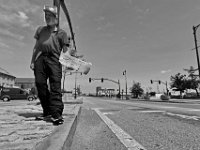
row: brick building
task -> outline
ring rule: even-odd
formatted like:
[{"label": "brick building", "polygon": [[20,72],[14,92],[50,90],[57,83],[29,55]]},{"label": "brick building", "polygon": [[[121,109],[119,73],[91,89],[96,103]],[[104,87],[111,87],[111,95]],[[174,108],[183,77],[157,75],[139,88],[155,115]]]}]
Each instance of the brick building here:
[{"label": "brick building", "polygon": [[13,87],[14,86],[16,77],[12,75],[4,69],[0,67],[0,87]]},{"label": "brick building", "polygon": [[15,86],[17,86],[24,89],[30,89],[34,87],[35,87],[35,79],[33,78],[16,78],[15,81]]}]

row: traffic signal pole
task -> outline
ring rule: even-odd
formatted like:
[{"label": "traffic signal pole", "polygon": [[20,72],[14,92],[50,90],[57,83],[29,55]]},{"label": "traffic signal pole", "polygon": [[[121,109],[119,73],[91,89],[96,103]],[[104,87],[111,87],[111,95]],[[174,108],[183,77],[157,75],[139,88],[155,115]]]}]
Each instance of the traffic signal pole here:
[{"label": "traffic signal pole", "polygon": [[119,94],[119,98],[121,98],[121,96],[120,91],[121,93],[120,84],[120,80],[116,81],[111,79],[105,78],[89,78],[89,82],[96,80],[101,80],[101,82],[104,82],[104,80],[112,82],[116,84],[118,84]]},{"label": "traffic signal pole", "polygon": [[160,80],[150,80],[151,84],[153,84],[153,82],[158,82],[160,85],[161,83],[164,84],[166,87],[167,96],[169,93],[167,83],[167,82],[168,81],[164,82]]}]

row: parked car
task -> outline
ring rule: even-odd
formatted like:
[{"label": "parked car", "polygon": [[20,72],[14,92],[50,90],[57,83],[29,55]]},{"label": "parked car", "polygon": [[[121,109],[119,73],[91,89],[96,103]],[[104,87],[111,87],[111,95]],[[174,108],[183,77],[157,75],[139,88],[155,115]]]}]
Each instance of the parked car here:
[{"label": "parked car", "polygon": [[9,101],[15,99],[27,99],[29,101],[33,101],[35,98],[35,96],[31,94],[30,94],[25,90],[20,88],[16,88],[10,87],[11,88],[5,87],[1,89],[0,95],[0,99],[4,101]]}]

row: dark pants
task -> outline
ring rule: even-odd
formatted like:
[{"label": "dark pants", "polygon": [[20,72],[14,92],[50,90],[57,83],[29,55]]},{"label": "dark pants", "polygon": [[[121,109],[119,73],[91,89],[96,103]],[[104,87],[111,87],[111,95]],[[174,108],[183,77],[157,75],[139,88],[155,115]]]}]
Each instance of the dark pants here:
[{"label": "dark pants", "polygon": [[[64,107],[62,100],[61,88],[62,68],[61,63],[60,65],[59,61],[52,60],[49,56],[45,56],[41,55],[37,60],[35,63],[35,68],[34,72],[35,76],[35,81],[38,92],[38,96],[40,100],[42,108],[43,108],[43,115],[52,115],[52,117],[57,118],[61,116],[63,111]],[[48,87],[47,80],[49,80],[50,90]]]}]

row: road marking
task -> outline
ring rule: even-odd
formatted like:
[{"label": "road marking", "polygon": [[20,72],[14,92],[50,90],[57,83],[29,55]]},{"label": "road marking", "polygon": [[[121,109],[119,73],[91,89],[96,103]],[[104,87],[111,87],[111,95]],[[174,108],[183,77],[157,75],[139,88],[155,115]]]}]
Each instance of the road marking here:
[{"label": "road marking", "polygon": [[104,115],[107,115],[112,114],[110,115],[117,113],[115,112],[103,112]]},{"label": "road marking", "polygon": [[147,150],[141,145],[127,133],[124,131],[117,125],[111,120],[96,108],[93,109],[106,124],[117,137],[124,145],[128,150]]},{"label": "road marking", "polygon": [[[162,108],[169,109],[173,108],[173,109],[178,107],[168,106],[161,106]],[[160,106],[159,105],[159,107],[160,107]]]},{"label": "road marking", "polygon": [[187,111],[200,111],[200,109],[190,109]]},{"label": "road marking", "polygon": [[178,114],[168,112],[164,113],[171,116],[176,116],[186,119],[191,119],[196,120],[196,121],[200,119],[200,117],[198,116],[190,116],[186,115]]},{"label": "road marking", "polygon": [[162,113],[166,111],[158,110],[146,110],[144,111],[140,111],[138,112],[147,113]]}]

